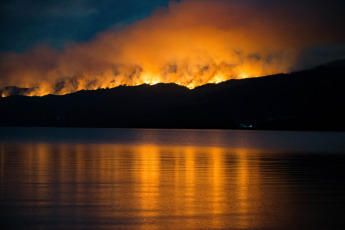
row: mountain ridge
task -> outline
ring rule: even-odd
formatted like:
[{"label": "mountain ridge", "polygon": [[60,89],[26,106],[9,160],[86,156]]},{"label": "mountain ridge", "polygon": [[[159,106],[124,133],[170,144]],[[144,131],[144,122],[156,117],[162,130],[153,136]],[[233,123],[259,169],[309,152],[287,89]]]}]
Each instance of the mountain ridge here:
[{"label": "mountain ridge", "polygon": [[0,126],[43,126],[66,127],[107,127],[130,128],[200,128],[233,129],[249,128],[254,129],[301,130],[322,130],[345,131],[344,110],[345,93],[343,89],[345,81],[345,66],[328,67],[324,65],[312,69],[286,74],[279,74],[262,77],[230,80],[216,84],[208,84],[191,89],[171,83],[160,83],[155,85],[121,86],[110,89],[84,90],[65,95],[48,95],[41,97],[11,96],[0,99]]}]

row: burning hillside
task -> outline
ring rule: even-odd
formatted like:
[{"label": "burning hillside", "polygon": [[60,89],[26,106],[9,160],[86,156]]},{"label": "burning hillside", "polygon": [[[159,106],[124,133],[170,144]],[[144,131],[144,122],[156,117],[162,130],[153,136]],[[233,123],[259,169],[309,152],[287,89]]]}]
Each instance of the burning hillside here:
[{"label": "burning hillside", "polygon": [[150,17],[121,29],[110,29],[99,34],[89,42],[69,43],[61,51],[45,46],[38,46],[23,53],[5,53],[1,55],[0,64],[0,88],[11,86],[28,89],[21,94],[30,96],[39,95],[56,94],[60,95],[74,92],[85,89],[112,88],[121,85],[132,85],[164,83],[174,83],[191,88],[208,83],[218,83],[226,80],[266,75],[290,71],[296,61],[301,50],[312,46],[343,38],[343,35],[323,24],[322,15],[302,14],[295,8],[269,8],[240,5],[224,1],[191,1],[187,0],[180,2],[171,2],[168,8],[163,8],[154,12]]}]

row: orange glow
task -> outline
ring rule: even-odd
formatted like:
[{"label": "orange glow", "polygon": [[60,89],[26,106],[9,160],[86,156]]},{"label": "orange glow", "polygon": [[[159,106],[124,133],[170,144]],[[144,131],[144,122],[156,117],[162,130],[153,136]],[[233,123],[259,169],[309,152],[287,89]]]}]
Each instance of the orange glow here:
[{"label": "orange glow", "polygon": [[[319,19],[306,14],[300,15],[279,8],[275,9],[252,7],[219,0],[202,0],[196,1],[184,0],[180,2],[171,2],[167,8],[162,8],[153,13],[150,17],[134,23],[121,30],[110,29],[100,33],[89,42],[70,43],[61,50],[55,50],[49,47],[41,46],[36,47],[23,53],[6,53],[0,55],[0,88],[11,86],[31,89],[21,94],[29,96],[40,96],[50,94],[62,95],[82,90],[93,90],[103,88],[111,88],[122,85],[134,86],[143,84],[174,83],[193,89],[198,86],[209,83],[219,83],[227,80],[261,76],[290,71],[296,60],[301,50],[314,44],[319,44],[329,40],[325,32],[323,36],[317,35],[321,29],[313,30]],[[2,92],[2,96],[7,96],[6,92]]]},{"label": "orange glow", "polygon": [[[288,195],[291,188],[283,186],[271,186],[279,180],[279,185],[281,178],[275,176],[274,171],[269,174],[262,174],[266,167],[261,160],[264,154],[259,151],[247,149],[230,149],[213,147],[137,145],[92,144],[30,143],[15,144],[0,143],[1,170],[6,180],[6,175],[24,175],[17,180],[29,185],[23,193],[28,200],[38,199],[41,205],[51,206],[53,198],[57,199],[62,205],[78,205],[82,214],[111,220],[129,218],[141,221],[138,225],[134,224],[134,228],[147,229],[197,229],[202,226],[208,229],[223,229],[231,227],[235,229],[259,229],[268,228],[275,229],[277,219],[271,217],[268,213],[284,216],[294,212],[294,207]],[[16,169],[8,166],[12,162],[24,162],[16,165]],[[12,148],[21,154],[10,154]],[[276,202],[277,195],[281,196],[281,200]]]},{"label": "orange glow", "polygon": [[139,205],[142,211],[140,214],[142,217],[157,216],[157,210],[159,191],[159,182],[160,176],[159,172],[160,168],[159,161],[159,148],[155,146],[141,146],[137,148],[138,150],[138,162],[135,166],[135,172],[141,172],[134,175],[138,181],[137,186],[138,186],[137,190],[142,195],[136,198],[138,198]]},{"label": "orange glow", "polygon": [[241,229],[246,229],[249,227],[248,214],[250,205],[249,202],[249,175],[248,160],[247,151],[244,149],[240,149],[242,150],[238,150],[238,164],[237,168],[238,174],[239,175],[237,179],[238,181],[238,189],[239,207],[239,211],[242,215],[242,217],[239,222]]}]

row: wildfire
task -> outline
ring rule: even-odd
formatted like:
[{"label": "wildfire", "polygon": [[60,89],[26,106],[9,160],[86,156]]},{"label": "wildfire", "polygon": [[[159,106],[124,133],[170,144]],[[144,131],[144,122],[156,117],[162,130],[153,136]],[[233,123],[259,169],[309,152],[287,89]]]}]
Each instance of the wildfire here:
[{"label": "wildfire", "polygon": [[[300,50],[307,45],[323,38],[310,31],[318,18],[312,18],[310,26],[304,15],[288,14],[284,11],[253,8],[220,0],[207,0],[193,1],[183,0],[179,2],[171,2],[168,8],[156,12],[147,18],[129,25],[121,30],[110,30],[100,33],[89,42],[70,43],[61,50],[43,46],[35,47],[23,53],[8,53],[0,55],[0,89],[9,86],[15,86],[24,90],[18,93],[29,96],[41,96],[49,94],[63,95],[81,90],[93,90],[103,88],[111,88],[122,85],[132,86],[144,84],[154,85],[158,83],[175,83],[192,89],[198,86],[210,83],[216,84],[227,80],[263,76],[277,73],[288,72],[295,62]],[[10,95],[3,91],[0,96]]]},{"label": "wildfire", "polygon": [[246,73],[242,73],[238,76],[240,76],[240,78],[245,79],[243,78],[248,78],[248,74]]},{"label": "wildfire", "polygon": [[75,92],[83,89],[92,90],[117,87],[121,85],[134,86],[143,85],[141,84],[155,85],[159,83],[174,83],[192,89],[198,86],[209,83],[217,84],[230,79],[238,79],[256,76],[258,76],[262,73],[258,68],[256,72],[254,67],[252,71],[247,72],[252,72],[252,76],[244,72],[240,72],[234,68],[232,70],[222,67],[216,68],[210,73],[205,72],[205,69],[210,67],[194,67],[196,68],[192,74],[195,75],[183,75],[185,70],[180,72],[182,73],[176,72],[170,76],[163,72],[159,74],[147,72],[143,73],[137,73],[136,77],[121,76],[121,74],[115,75],[112,73],[109,75],[105,75],[97,77],[95,79],[100,79],[104,78],[107,79],[100,82],[101,83],[95,82],[93,77],[91,80],[80,78],[67,78],[54,83],[56,85],[48,84],[41,84],[39,87],[29,88],[31,90],[25,90],[14,93],[9,90],[2,89],[1,96],[4,97],[16,94],[28,96],[42,96],[50,94],[63,95]]},{"label": "wildfire", "polygon": [[[150,85],[155,85],[159,83],[160,83],[160,77],[156,75],[148,74],[143,74],[141,78],[141,81],[143,81],[143,83],[140,83],[142,84],[144,83]],[[141,85],[137,83],[136,83],[135,85]]]}]

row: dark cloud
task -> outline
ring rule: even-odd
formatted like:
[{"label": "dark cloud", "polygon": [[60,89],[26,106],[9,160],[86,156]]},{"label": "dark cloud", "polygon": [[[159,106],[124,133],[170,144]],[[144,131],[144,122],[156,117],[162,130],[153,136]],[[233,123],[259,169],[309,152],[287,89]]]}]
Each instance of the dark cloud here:
[{"label": "dark cloud", "polygon": [[0,38],[0,51],[7,51],[12,50],[21,52],[37,44],[46,44],[54,47],[61,48],[70,41],[82,41],[89,40],[99,32],[107,29],[117,24],[129,24],[136,20],[146,17],[158,6],[166,6],[169,0],[153,0],[149,1],[135,0],[104,0],[100,1],[94,0],[11,0],[0,2],[0,30],[2,34]]},{"label": "dark cloud", "polygon": [[[58,48],[62,48],[70,41],[84,41],[89,40],[100,32],[112,28],[121,28],[137,20],[145,18],[158,7],[167,6],[169,0],[152,0],[148,1],[138,0],[104,0],[100,1],[96,0],[6,0],[0,2],[0,30],[2,34],[0,38],[0,51],[8,51],[12,50],[21,52],[26,50],[34,45],[41,44],[46,44]],[[307,16],[311,13],[320,15],[320,17],[328,19],[323,23],[331,24],[331,28],[335,30],[343,30],[345,10],[345,1],[341,0],[242,0],[222,0],[228,2],[260,8],[263,11],[281,7],[292,14],[304,12]],[[326,33],[335,33],[331,30]]]}]

